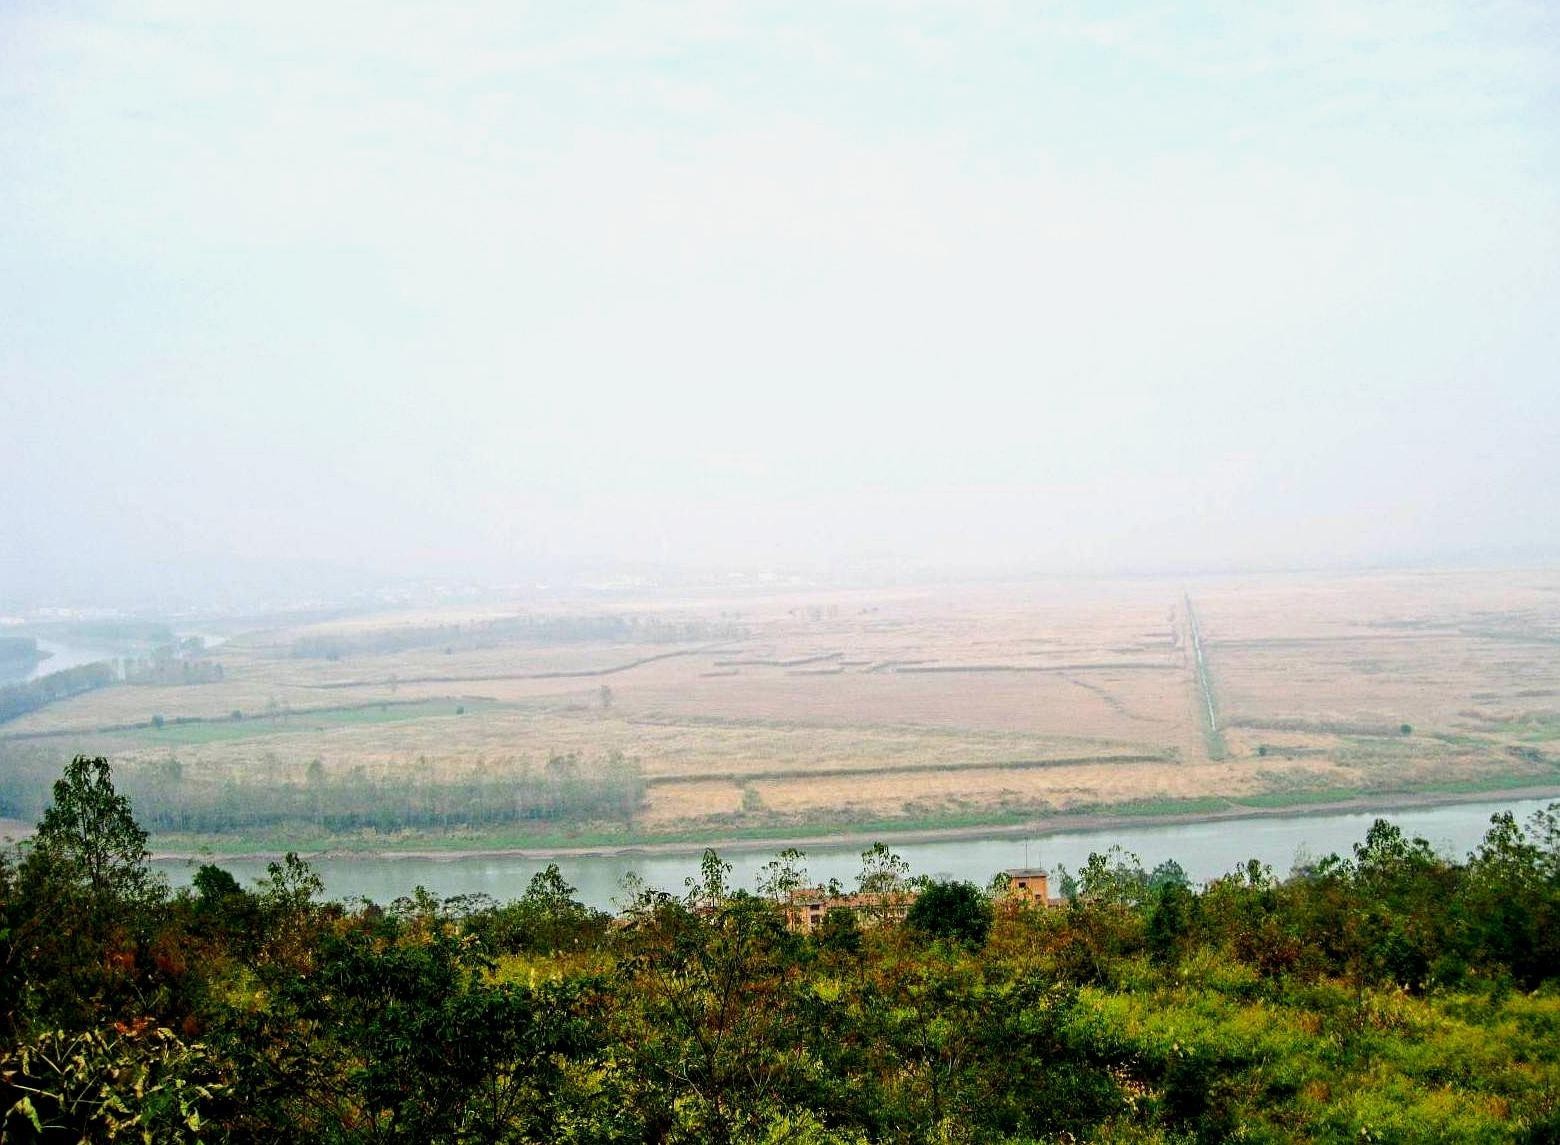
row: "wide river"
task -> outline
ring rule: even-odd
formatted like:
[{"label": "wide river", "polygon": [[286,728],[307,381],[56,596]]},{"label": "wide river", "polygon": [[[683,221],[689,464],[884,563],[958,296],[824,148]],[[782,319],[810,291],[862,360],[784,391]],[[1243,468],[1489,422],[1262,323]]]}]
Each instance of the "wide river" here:
[{"label": "wide river", "polygon": [[[1254,857],[1286,875],[1298,858],[1348,853],[1377,817],[1389,818],[1407,834],[1426,838],[1440,853],[1461,859],[1480,842],[1494,813],[1510,810],[1523,822],[1550,800],[1500,800],[1396,811],[1273,816],[1205,823],[1152,825],[1040,835],[1028,840],[1018,836],[993,836],[897,845],[892,848],[910,863],[913,872],[969,880],[984,885],[997,870],[1027,865],[1078,870],[1092,853],[1117,845],[1135,854],[1148,869],[1169,858],[1178,861],[1195,883],[1218,877]],[[501,901],[522,895],[530,878],[549,861],[498,855],[445,859],[323,857],[311,862],[332,898],[364,897],[384,904],[420,885],[442,897],[481,891]],[[624,902],[623,877],[634,873],[650,886],[680,893],[686,878],[697,873],[698,855],[625,853],[620,855],[562,856],[555,861],[586,904],[609,910]],[[836,878],[849,887],[860,867],[861,846],[828,845],[808,848],[805,865],[813,881]],[[774,850],[731,850],[723,856],[733,864],[736,884],[752,887],[760,867],[774,857]],[[265,874],[265,862],[217,859],[244,883]],[[157,863],[176,885],[189,882],[198,864],[186,861]]]}]

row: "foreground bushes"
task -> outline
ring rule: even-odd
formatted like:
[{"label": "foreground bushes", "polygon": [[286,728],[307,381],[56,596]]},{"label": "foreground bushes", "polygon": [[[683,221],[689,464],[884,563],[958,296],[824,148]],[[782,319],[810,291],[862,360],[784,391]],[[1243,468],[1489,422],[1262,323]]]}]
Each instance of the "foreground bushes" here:
[{"label": "foreground bushes", "polygon": [[251,890],[212,866],[176,895],[146,876],[143,838],[101,764],[78,759],[59,785],[36,845],[0,866],[0,982],[6,1050],[0,1064],[4,1140],[431,1142],[702,1142],[1340,1140],[1555,1140],[1560,1133],[1560,1004],[1553,931],[1560,891],[1560,836],[1553,811],[1524,827],[1500,816],[1468,863],[1453,864],[1380,822],[1353,852],[1282,881],[1255,864],[1196,891],[1171,867],[1148,873],[1121,853],[1098,856],[1076,877],[1068,906],[1025,910],[961,884],[919,884],[881,847],[867,853],[859,886],[884,895],[922,891],[903,926],[834,910],[811,936],[789,930],[782,903],[806,879],[794,852],[770,866],[758,895],[729,887],[729,868],[712,854],[682,896],[643,887],[617,923],[581,905],[553,868],[512,904],[414,893],[389,905],[326,903],[309,867],[291,856]]}]

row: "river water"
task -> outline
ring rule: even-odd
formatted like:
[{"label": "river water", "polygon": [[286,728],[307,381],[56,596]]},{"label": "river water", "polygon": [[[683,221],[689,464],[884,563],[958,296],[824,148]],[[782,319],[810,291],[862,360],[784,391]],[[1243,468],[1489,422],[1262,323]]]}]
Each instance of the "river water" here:
[{"label": "river water", "polygon": [[36,679],[46,675],[98,661],[113,660],[122,654],[107,649],[68,645],[39,638],[37,645],[40,652],[52,653],[49,657],[39,661],[26,679]]},{"label": "river water", "polygon": [[36,642],[37,651],[47,654],[35,662],[9,661],[0,666],[0,686],[32,681],[57,672],[87,664],[105,660],[112,661],[127,654],[122,651],[69,644],[38,638]]},{"label": "river water", "polygon": [[39,652],[49,654],[35,662],[19,661],[7,661],[0,665],[0,685],[14,684],[34,680],[49,674],[95,661],[114,658],[116,654],[108,651],[68,645],[39,638],[36,643]]},{"label": "river water", "polygon": [[[34,680],[53,673],[99,661],[115,661],[121,658],[147,655],[145,648],[140,646],[125,646],[117,648],[97,647],[69,644],[38,638],[36,642],[39,651],[50,655],[38,661],[29,669],[18,672],[0,684]],[[181,632],[176,634],[180,639],[197,635],[203,639],[205,649],[209,652],[226,642],[229,637],[207,633]]]},{"label": "river water", "polygon": [[[1148,870],[1168,858],[1178,861],[1195,883],[1217,877],[1255,857],[1285,875],[1299,858],[1346,854],[1378,817],[1389,818],[1407,834],[1425,837],[1439,852],[1462,860],[1481,840],[1494,813],[1510,810],[1522,821],[1549,800],[1497,800],[1400,811],[1271,816],[1206,823],[1151,825],[1040,835],[1028,840],[1017,836],[995,836],[897,845],[892,848],[910,863],[913,873],[971,880],[983,886],[997,870],[1027,865],[1078,870],[1092,853],[1116,845],[1134,853]],[[322,857],[311,862],[332,898],[364,897],[384,904],[420,885],[442,897],[481,891],[502,901],[522,895],[530,878],[549,860],[502,856],[443,859]],[[631,873],[660,889],[681,892],[685,879],[698,873],[697,854],[624,854],[558,857],[560,870],[586,904],[609,910],[626,900],[621,881]],[[861,847],[832,845],[808,848],[805,865],[813,881],[837,878],[849,887],[860,867]],[[732,851],[722,856],[733,864],[735,884],[752,888],[758,871],[781,847],[772,850]],[[264,861],[218,859],[218,863],[246,883],[265,874]],[[158,864],[176,885],[188,883],[199,863],[167,860]]]}]

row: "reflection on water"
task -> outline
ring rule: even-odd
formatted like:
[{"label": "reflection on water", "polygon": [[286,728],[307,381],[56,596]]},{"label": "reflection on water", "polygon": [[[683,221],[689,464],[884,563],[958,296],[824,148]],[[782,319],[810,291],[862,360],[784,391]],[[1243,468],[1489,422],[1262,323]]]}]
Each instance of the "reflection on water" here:
[{"label": "reflection on water", "polygon": [[[1195,882],[1217,877],[1254,857],[1286,874],[1297,858],[1347,852],[1377,817],[1388,817],[1410,835],[1425,836],[1440,852],[1460,859],[1480,841],[1493,814],[1510,809],[1521,820],[1548,804],[1546,800],[1507,800],[1393,812],[1279,816],[1196,824],[1147,826],[1040,836],[1028,841],[1016,835],[906,844],[893,848],[911,863],[913,872],[985,882],[1000,869],[1028,864],[1079,869],[1091,853],[1118,844],[1137,855],[1147,869],[1167,859],[1176,859]],[[454,859],[323,858],[312,862],[333,898],[365,897],[384,904],[421,884],[440,896],[482,892],[502,900],[522,895],[531,876],[546,865],[547,859],[475,857]],[[581,900],[607,910],[623,898],[622,879],[632,871],[650,885],[677,892],[698,869],[697,855],[568,856],[557,860],[566,879],[578,888]],[[860,866],[860,846],[810,848],[806,864],[811,876],[822,883],[834,877],[849,885]],[[781,847],[772,850],[728,852],[737,884],[752,887],[758,870]],[[243,882],[263,876],[266,863],[253,861],[220,861]],[[188,883],[198,863],[159,863],[176,884]]]},{"label": "reflection on water", "polygon": [[27,679],[35,679],[48,674],[91,663],[115,659],[122,654],[107,649],[68,645],[40,639],[36,642],[40,651],[51,653],[49,657],[39,662]]},{"label": "reflection on water", "polygon": [[[48,654],[34,663],[0,661],[0,686],[37,679],[49,674],[90,663],[148,654],[147,649],[140,646],[124,646],[116,649],[69,644],[38,638],[36,644],[38,652]],[[226,643],[230,637],[210,633],[198,632],[176,633],[179,639],[197,636],[203,641],[203,650],[208,653]]]},{"label": "reflection on water", "polygon": [[40,654],[48,654],[35,661],[0,661],[0,685],[20,683],[78,666],[103,660],[113,660],[122,654],[111,650],[64,644],[37,638],[36,645]]}]

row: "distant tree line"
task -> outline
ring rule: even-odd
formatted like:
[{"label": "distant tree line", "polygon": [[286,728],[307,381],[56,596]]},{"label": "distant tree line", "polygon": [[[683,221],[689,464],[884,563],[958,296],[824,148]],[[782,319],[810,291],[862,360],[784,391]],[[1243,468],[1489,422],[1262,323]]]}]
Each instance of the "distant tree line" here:
[{"label": "distant tree line", "polygon": [[468,624],[396,627],[375,630],[317,634],[300,637],[290,645],[293,658],[335,660],[356,655],[378,655],[429,648],[442,649],[452,653],[512,644],[631,643],[673,643],[736,639],[742,632],[736,625],[695,620],[669,620],[657,617],[603,615],[595,616],[510,617]]},{"label": "distant tree line", "polygon": [[[143,823],[157,831],[219,834],[298,825],[333,831],[443,830],[531,824],[553,826],[626,822],[642,807],[646,787],[641,766],[615,752],[599,759],[583,760],[575,755],[556,755],[538,767],[496,774],[437,779],[418,767],[371,777],[360,770],[334,774],[316,760],[297,777],[232,777],[216,780],[190,775],[179,760],[173,756],[123,768],[119,786],[132,797]],[[0,818],[35,819],[48,804],[50,788],[61,763],[57,752],[45,742],[0,741]]]},{"label": "distant tree line", "polygon": [[61,756],[40,742],[0,740],[0,818],[36,820],[48,804],[51,783],[57,777],[61,763]]},{"label": "distant tree line", "polygon": [[646,786],[639,764],[616,754],[586,763],[574,755],[555,755],[544,766],[500,774],[437,779],[416,771],[370,775],[359,769],[334,775],[317,763],[309,765],[302,783],[266,778],[232,777],[216,782],[188,777],[178,760],[171,758],[125,770],[121,786],[133,799],[142,822],[157,831],[217,834],[307,824],[327,831],[488,828],[531,823],[553,825],[627,821],[641,808]]},{"label": "distant tree line", "polygon": [[124,662],[124,682],[136,685],[177,686],[218,683],[224,679],[224,669],[220,662],[209,660],[196,660],[177,658],[153,658],[149,659],[129,659]]},{"label": "distant tree line", "polygon": [[[187,831],[209,835],[297,825],[331,831],[394,831],[518,825],[574,825],[628,821],[643,805],[646,788],[640,764],[614,753],[598,760],[582,760],[576,755],[556,755],[540,766],[500,775],[440,778],[419,769],[372,776],[360,771],[332,772],[316,760],[297,774],[213,779],[190,774],[175,756],[124,767],[119,785],[134,802],[139,820],[158,831]],[[0,817],[35,820],[48,804],[50,786],[59,771],[59,754],[45,744],[0,741]]]},{"label": "distant tree line", "polygon": [[33,680],[0,688],[0,723],[11,720],[55,701],[114,684],[119,680],[117,665],[109,661],[98,661],[48,674]]}]

